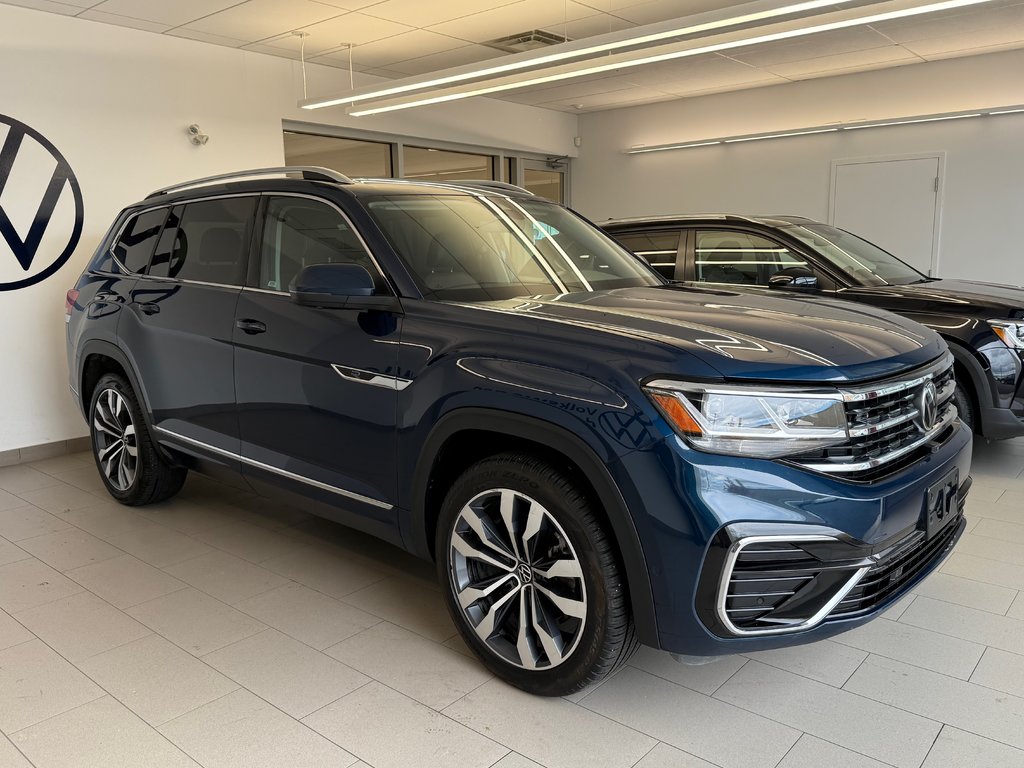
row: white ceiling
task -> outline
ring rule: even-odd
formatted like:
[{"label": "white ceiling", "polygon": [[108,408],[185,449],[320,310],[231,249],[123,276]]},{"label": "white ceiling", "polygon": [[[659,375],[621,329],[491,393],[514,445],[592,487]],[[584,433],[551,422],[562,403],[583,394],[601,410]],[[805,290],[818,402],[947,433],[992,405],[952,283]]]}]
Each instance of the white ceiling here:
[{"label": "white ceiling", "polygon": [[[292,31],[306,31],[306,60],[347,69],[350,54],[344,44],[354,44],[352,55],[355,70],[391,79],[421,74],[505,55],[482,42],[533,29],[542,29],[577,39],[740,4],[735,0],[0,0],[4,3],[296,59],[301,41]],[[636,68],[626,74],[585,78],[552,85],[503,93],[499,98],[564,111],[592,111],[940,59],[1024,47],[1024,0],[999,0],[984,5],[815,35],[803,38]]]}]

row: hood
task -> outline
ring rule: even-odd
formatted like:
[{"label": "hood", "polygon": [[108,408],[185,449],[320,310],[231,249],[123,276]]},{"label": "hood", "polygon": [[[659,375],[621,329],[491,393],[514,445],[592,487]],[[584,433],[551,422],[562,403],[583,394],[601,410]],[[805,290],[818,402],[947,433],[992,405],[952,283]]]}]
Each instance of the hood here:
[{"label": "hood", "polygon": [[996,312],[995,317],[1007,317],[1024,309],[1024,288],[980,282],[950,279],[937,279],[926,282],[904,285],[884,286],[869,288],[852,288],[842,292],[852,295],[867,295],[882,296],[892,301],[892,306],[899,305],[901,301],[918,305],[927,304],[938,310],[941,305],[958,312],[972,314],[982,311]]},{"label": "hood", "polygon": [[683,286],[663,286],[576,293],[547,297],[527,297],[488,303],[489,308],[562,322],[599,331],[623,334],[676,347],[699,358],[726,378],[808,382],[853,382],[891,376],[931,361],[945,351],[945,344],[935,333],[914,322],[870,306],[820,298],[792,299]]}]

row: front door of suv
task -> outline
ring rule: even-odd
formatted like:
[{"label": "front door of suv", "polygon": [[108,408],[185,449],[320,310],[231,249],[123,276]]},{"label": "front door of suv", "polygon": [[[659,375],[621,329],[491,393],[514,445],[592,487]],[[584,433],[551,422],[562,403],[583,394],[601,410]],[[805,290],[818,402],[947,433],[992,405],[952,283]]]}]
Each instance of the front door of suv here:
[{"label": "front door of suv", "polygon": [[236,309],[234,334],[235,394],[240,425],[243,473],[266,492],[279,488],[299,492],[354,514],[324,512],[350,525],[394,539],[396,415],[398,392],[408,382],[397,376],[397,356],[401,317],[391,312],[312,308],[294,303],[287,292],[291,282],[304,266],[328,263],[356,263],[367,269],[384,287],[387,283],[358,234],[340,208],[322,199],[299,195],[264,195],[259,222],[257,253]]}]

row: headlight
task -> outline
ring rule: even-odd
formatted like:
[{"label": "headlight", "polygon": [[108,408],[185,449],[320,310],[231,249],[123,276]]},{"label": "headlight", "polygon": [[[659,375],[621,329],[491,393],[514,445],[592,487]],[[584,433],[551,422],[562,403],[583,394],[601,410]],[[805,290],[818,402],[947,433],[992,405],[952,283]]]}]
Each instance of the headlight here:
[{"label": "headlight", "polygon": [[779,458],[843,443],[849,439],[846,416],[841,395],[837,392],[789,392],[778,390],[754,390],[749,387],[695,384],[660,380],[648,383],[646,391],[677,432],[695,448],[715,453],[763,458]]},{"label": "headlight", "polygon": [[988,322],[994,332],[1007,347],[1016,350],[1024,349],[1024,322],[1019,323],[1017,322],[998,320],[989,320]]}]

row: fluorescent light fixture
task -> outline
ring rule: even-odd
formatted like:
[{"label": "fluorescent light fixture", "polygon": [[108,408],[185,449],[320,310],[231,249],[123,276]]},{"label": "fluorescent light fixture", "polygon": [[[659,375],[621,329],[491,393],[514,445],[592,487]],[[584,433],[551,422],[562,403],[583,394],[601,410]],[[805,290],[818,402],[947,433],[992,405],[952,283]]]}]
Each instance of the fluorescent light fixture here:
[{"label": "fluorescent light fixture", "polygon": [[844,126],[843,130],[854,130],[868,128],[882,127],[929,122],[960,119],[978,117],[982,116],[981,113],[971,113],[969,114],[960,114],[904,120],[879,122],[863,124]]},{"label": "fluorescent light fixture", "polygon": [[1009,114],[1024,113],[1024,108],[1016,108],[1012,109],[1007,109],[995,111],[991,111],[987,114],[992,115],[998,115]]},{"label": "fluorescent light fixture", "polygon": [[746,137],[729,139],[724,140],[724,143],[734,143],[761,140],[813,134],[838,131],[838,128],[823,128],[821,129],[804,130],[792,132],[760,135],[755,135]]},{"label": "fluorescent light fixture", "polygon": [[622,39],[581,47],[576,46],[547,54],[522,56],[517,60],[499,64],[467,69],[447,75],[336,96],[318,100],[310,100],[299,105],[306,109],[315,109],[398,95],[404,93],[460,83],[537,67],[632,47],[646,46],[686,35],[712,31],[754,22],[852,2],[852,0],[810,0],[803,2],[739,15],[713,21],[682,26],[638,36],[628,36]]},{"label": "fluorescent light fixture", "polygon": [[712,140],[710,141],[705,141],[690,143],[661,146],[647,148],[640,145],[629,150],[629,154],[638,154],[642,153],[662,151],[670,149],[682,149],[722,144],[723,140]]},{"label": "fluorescent light fixture", "polygon": [[[751,37],[689,49],[664,53],[626,60],[617,60],[547,75],[477,87],[434,95],[410,96],[408,101],[400,99],[377,106],[370,105],[348,111],[351,116],[364,116],[441,103],[579,77],[726,50],[781,40],[802,37],[818,33],[986,3],[993,0],[944,0],[916,7],[856,17],[834,22]],[[303,106],[309,108],[329,105],[325,102],[315,102]],[[330,103],[338,104],[350,101],[350,97],[340,97]]]}]

